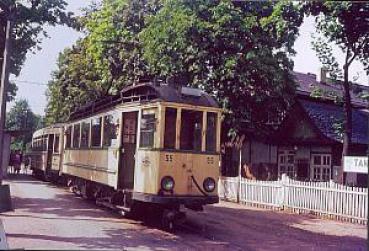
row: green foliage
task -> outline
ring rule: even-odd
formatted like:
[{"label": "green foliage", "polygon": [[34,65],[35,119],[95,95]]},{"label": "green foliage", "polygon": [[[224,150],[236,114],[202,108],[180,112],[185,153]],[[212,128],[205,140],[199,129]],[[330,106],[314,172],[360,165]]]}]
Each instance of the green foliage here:
[{"label": "green foliage", "polygon": [[323,89],[319,87],[315,86],[314,87],[312,91],[311,90],[310,96],[316,98],[322,98],[326,99],[327,98],[333,100],[337,104],[342,105],[343,101],[343,100],[342,96],[337,93],[336,91]]},{"label": "green foliage", "polygon": [[65,121],[69,116],[70,111],[88,102],[96,99],[109,93],[109,88],[112,86],[105,85],[97,71],[95,64],[91,63],[92,61],[86,50],[86,40],[79,40],[77,44],[70,49],[65,49],[63,53],[60,54],[58,60],[58,69],[53,74],[53,78],[49,83],[47,93],[48,102],[46,110],[46,124],[50,124]]},{"label": "green foliage", "polygon": [[[40,44],[42,40],[40,34],[47,38],[47,34],[43,28],[45,24],[51,25],[64,24],[72,26],[75,22],[72,17],[72,13],[65,13],[65,7],[67,3],[63,0],[39,0],[41,1],[29,0],[20,1],[14,0],[0,0],[0,7],[0,67],[2,64],[2,53],[4,50],[5,34],[6,20],[9,18],[13,20],[14,25],[11,34],[11,44],[10,69],[10,73],[18,76],[25,60],[27,52],[34,52],[40,48]],[[8,92],[8,101],[14,98],[16,90],[14,83],[12,83]]]},{"label": "green foliage", "polygon": [[[125,85],[135,83],[141,78],[148,77],[149,73],[148,66],[143,57],[142,47],[138,39],[138,34],[146,25],[145,18],[155,13],[160,6],[159,0],[142,0],[138,1],[128,0],[104,0],[100,8],[94,5],[87,11],[85,16],[79,19],[79,24],[87,35],[70,49],[66,49],[59,57],[58,70],[53,73],[53,79],[49,84],[47,93],[48,99],[48,104],[46,112],[46,120],[47,124],[64,121],[68,118],[70,110],[103,96],[114,94]],[[60,94],[65,98],[60,100]]]},{"label": "green foliage", "polygon": [[343,79],[343,65],[341,69],[336,59],[332,54],[332,45],[337,45],[346,56],[345,64],[349,66],[355,59],[363,63],[365,70],[369,76],[369,21],[367,17],[367,14],[369,10],[369,3],[361,2],[346,2],[326,1],[324,2],[312,2],[308,4],[308,14],[316,15],[316,29],[320,36],[317,37],[313,44],[315,50],[323,65],[325,65],[329,69],[332,76],[338,79]]},{"label": "green foliage", "polygon": [[93,6],[87,11],[85,16],[79,19],[79,24],[86,33],[86,37],[60,55],[58,70],[54,73],[48,89],[49,104],[47,110],[47,124],[62,121],[68,118],[69,110],[102,96],[116,93],[125,85],[134,83],[143,78],[161,77],[168,78],[201,88],[215,95],[227,112],[228,130],[237,133],[247,121],[257,128],[264,128],[268,113],[276,113],[285,109],[290,103],[294,95],[295,85],[291,72],[293,64],[289,56],[294,54],[293,45],[303,18],[303,13],[298,6],[290,2],[251,2],[170,0],[166,1],[154,0],[103,0],[101,6]]},{"label": "green foliage", "polygon": [[38,129],[42,127],[42,119],[40,116],[33,113],[27,101],[28,100],[21,99],[16,101],[14,105],[7,114],[6,119],[6,130],[25,131],[22,135],[18,136],[13,140],[12,145],[12,149],[21,149],[25,150],[26,144],[31,142],[33,132]]},{"label": "green foliage", "polygon": [[114,0],[107,0],[103,2],[101,10],[93,12],[85,19],[85,25],[88,35],[86,38],[88,45],[87,51],[91,56],[97,68],[102,76],[102,80],[107,84],[112,85],[112,91],[120,90],[123,85],[135,83],[140,79],[149,75],[148,65],[143,58],[143,53],[141,44],[138,37],[138,33],[146,26],[146,18],[155,14],[160,7],[160,1],[156,0],[124,0],[120,1]]},{"label": "green foliage", "polygon": [[290,72],[293,67],[293,62],[287,57],[295,53],[292,47],[298,33],[298,28],[303,20],[303,14],[297,5],[290,2],[273,3],[269,2],[225,1],[208,1],[168,0],[157,14],[150,18],[148,27],[141,32],[140,37],[144,46],[144,57],[149,63],[153,74],[165,77],[173,76],[183,80],[189,85],[197,86],[215,95],[222,106],[227,111],[225,123],[236,132],[244,126],[246,121],[252,121],[251,125],[260,129],[264,127],[267,118],[266,114],[286,109],[294,96],[295,85]]},{"label": "green foliage", "polygon": [[[369,9],[369,2],[348,2],[326,1],[320,2],[308,2],[304,7],[307,13],[316,16],[316,29],[319,35],[313,45],[321,62],[329,70],[331,77],[342,81],[335,81],[335,83],[342,84],[344,92],[343,98],[345,115],[343,124],[344,132],[343,155],[348,155],[350,150],[352,131],[352,110],[350,89],[352,84],[349,81],[349,70],[353,61],[356,60],[362,63],[368,76],[369,74],[369,21],[368,17]],[[336,59],[331,52],[334,45],[339,47],[345,56],[344,64],[340,67]]]}]

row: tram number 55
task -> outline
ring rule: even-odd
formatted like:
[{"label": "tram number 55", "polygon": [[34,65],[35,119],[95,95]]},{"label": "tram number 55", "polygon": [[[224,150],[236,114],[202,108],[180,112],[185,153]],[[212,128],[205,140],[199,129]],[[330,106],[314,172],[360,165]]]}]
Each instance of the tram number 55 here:
[{"label": "tram number 55", "polygon": [[168,162],[172,162],[173,160],[173,155],[169,154],[166,154],[165,157],[165,161]]}]

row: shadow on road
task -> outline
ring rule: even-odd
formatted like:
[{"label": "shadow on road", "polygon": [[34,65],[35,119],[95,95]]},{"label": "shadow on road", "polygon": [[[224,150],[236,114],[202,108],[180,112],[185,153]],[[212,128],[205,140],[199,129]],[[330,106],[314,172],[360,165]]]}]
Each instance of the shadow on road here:
[{"label": "shadow on road", "polygon": [[[229,203],[215,206],[207,206],[205,212],[197,213],[189,210],[186,222],[178,228],[174,234],[163,235],[172,244],[186,242],[186,245],[194,249],[200,248],[203,243],[218,243],[222,248],[252,250],[366,250],[366,240],[357,236],[353,233],[345,233],[344,223],[336,223],[343,228],[339,235],[330,234],[330,230],[319,224],[329,224],[329,227],[335,226],[336,222],[319,220],[307,215],[295,215],[271,211],[229,206]],[[21,211],[20,213],[6,215],[6,217],[33,217],[38,219],[105,222],[122,222],[141,225],[143,227],[136,229],[116,229],[105,228],[100,236],[95,238],[89,237],[65,237],[33,234],[11,233],[8,237],[72,243],[82,248],[95,249],[121,249],[122,245],[127,248],[150,249],[170,249],[169,244],[163,243],[161,239],[155,240],[150,232],[160,230],[160,220],[154,217],[150,217],[150,211],[144,213],[145,217],[136,221],[123,219],[112,212],[104,210],[90,202],[76,197],[65,189],[52,184],[36,180],[30,176],[20,175],[7,179],[12,183],[18,183],[30,190],[29,197],[13,197],[14,208]]]}]

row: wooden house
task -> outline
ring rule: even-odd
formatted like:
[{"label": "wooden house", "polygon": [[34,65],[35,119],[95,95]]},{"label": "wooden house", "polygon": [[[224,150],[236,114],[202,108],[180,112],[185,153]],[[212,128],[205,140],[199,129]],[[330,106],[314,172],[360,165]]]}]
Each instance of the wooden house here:
[{"label": "wooden house", "polygon": [[[342,152],[342,120],[344,115],[342,105],[336,102],[338,97],[342,96],[342,89],[329,81],[321,70],[319,78],[314,74],[294,73],[298,87],[295,103],[287,112],[281,123],[268,135],[256,137],[245,128],[245,139],[241,148],[225,148],[223,152],[222,165],[222,174],[228,176],[237,176],[240,169],[243,176],[254,179],[267,180],[275,180],[284,173],[297,180],[326,181],[332,179],[339,183],[344,182],[352,185],[367,186],[367,175],[351,173],[343,175],[341,162]],[[357,85],[352,93],[353,115],[352,155],[365,156],[368,150],[368,125],[369,113],[367,109],[368,104],[357,95],[362,91],[366,91],[368,87]],[[314,97],[314,92],[318,93],[318,97]]]}]

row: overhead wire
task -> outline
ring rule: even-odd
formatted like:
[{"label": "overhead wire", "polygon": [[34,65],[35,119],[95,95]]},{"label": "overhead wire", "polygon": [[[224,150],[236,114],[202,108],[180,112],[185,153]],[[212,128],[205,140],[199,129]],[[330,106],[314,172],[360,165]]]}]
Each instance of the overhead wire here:
[{"label": "overhead wire", "polygon": [[42,86],[46,86],[49,85],[44,83],[31,81],[21,80],[14,79],[9,81],[17,83],[22,83],[36,85]]}]

